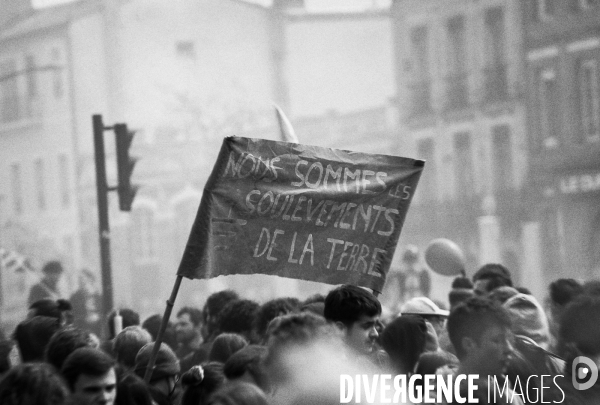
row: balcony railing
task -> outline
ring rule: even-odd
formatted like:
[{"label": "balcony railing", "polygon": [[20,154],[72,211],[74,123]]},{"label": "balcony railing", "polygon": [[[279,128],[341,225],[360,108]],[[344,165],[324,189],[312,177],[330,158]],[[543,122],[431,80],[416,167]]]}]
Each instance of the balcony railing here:
[{"label": "balcony railing", "polygon": [[504,64],[495,64],[485,69],[484,74],[485,79],[484,96],[484,102],[490,103],[506,101],[508,98],[508,89],[507,66]]},{"label": "balcony railing", "polygon": [[469,99],[468,76],[467,72],[457,72],[459,73],[454,73],[446,77],[446,110],[452,110],[463,109],[469,106]]}]

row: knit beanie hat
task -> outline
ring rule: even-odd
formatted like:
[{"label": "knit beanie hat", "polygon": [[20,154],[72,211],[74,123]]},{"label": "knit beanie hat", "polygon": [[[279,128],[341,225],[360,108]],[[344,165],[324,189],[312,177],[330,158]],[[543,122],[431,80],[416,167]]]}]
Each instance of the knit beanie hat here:
[{"label": "knit beanie hat", "polygon": [[[169,346],[163,343],[161,343],[153,369],[150,381],[156,381],[170,376],[174,376],[180,373],[181,368],[178,358]],[[143,378],[154,348],[154,343],[148,343],[142,347],[136,356],[135,361],[135,372],[139,377]]]},{"label": "knit beanie hat", "polygon": [[549,324],[545,312],[537,300],[533,296],[520,293],[513,296],[506,301],[503,306],[507,311],[512,322],[514,334],[522,335],[530,338],[543,348],[547,350],[550,338]]}]

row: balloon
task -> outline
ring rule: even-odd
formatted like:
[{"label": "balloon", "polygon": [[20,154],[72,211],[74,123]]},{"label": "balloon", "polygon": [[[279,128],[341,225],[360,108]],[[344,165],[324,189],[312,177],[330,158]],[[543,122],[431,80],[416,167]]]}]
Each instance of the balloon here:
[{"label": "balloon", "polygon": [[454,276],[462,274],[465,268],[465,260],[463,252],[458,245],[449,239],[441,238],[430,241],[425,251],[425,260],[428,266],[435,272],[441,275],[448,276]]}]

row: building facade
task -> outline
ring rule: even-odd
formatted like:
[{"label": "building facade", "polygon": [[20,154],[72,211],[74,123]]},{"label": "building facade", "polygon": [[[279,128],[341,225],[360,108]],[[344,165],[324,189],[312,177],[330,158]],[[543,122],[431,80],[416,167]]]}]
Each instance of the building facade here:
[{"label": "building facade", "polygon": [[529,145],[532,154],[530,183],[536,203],[531,215],[539,222],[543,243],[544,266],[552,278],[567,277],[590,279],[600,276],[600,36],[600,2],[592,0],[575,0],[565,1],[531,0],[522,3],[527,70],[527,92]]}]

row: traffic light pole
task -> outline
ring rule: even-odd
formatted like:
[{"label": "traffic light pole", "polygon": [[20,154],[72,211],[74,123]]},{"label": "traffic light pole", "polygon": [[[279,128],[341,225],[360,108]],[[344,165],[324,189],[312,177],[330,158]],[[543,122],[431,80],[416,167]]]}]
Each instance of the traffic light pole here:
[{"label": "traffic light pole", "polygon": [[103,302],[103,312],[106,316],[113,308],[113,288],[110,249],[110,235],[108,211],[108,195],[109,188],[107,184],[104,141],[103,135],[104,130],[112,128],[105,128],[102,119],[102,115],[93,115],[93,122],[94,141],[95,155],[97,195],[97,199],[99,226],[99,235],[102,276]]}]

